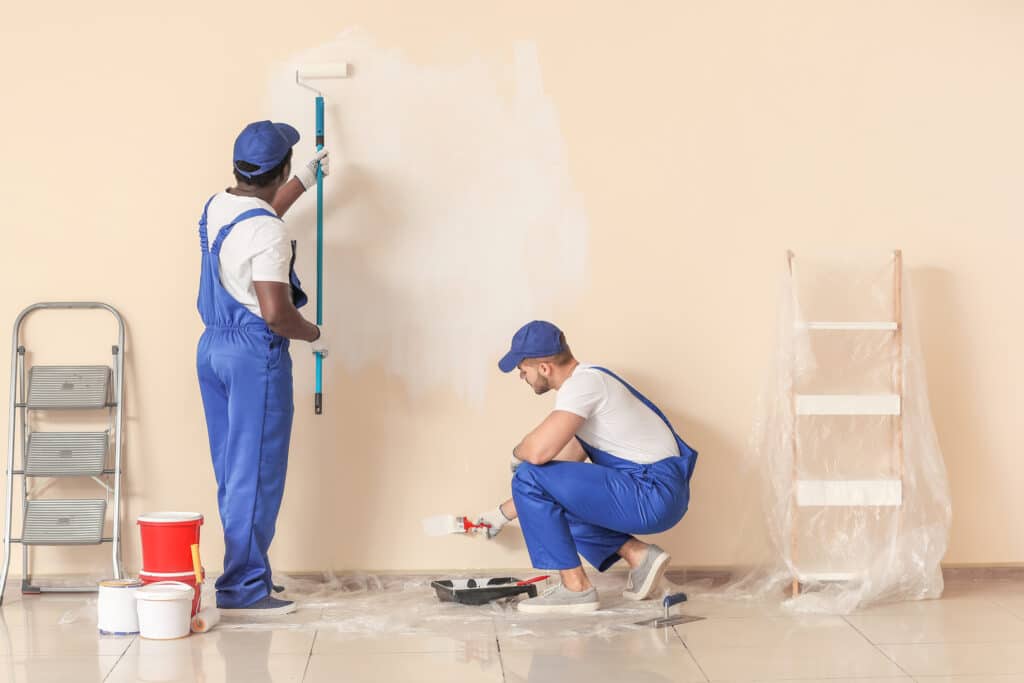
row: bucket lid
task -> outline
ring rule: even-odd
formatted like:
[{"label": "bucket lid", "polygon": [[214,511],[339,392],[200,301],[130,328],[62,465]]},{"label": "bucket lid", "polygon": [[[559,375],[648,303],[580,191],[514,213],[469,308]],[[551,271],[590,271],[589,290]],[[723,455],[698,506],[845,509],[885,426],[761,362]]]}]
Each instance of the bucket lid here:
[{"label": "bucket lid", "polygon": [[[195,578],[195,571],[193,570],[178,572],[149,572],[144,570],[140,570],[139,577],[164,579],[169,580],[190,580],[194,582]],[[205,567],[202,572],[205,576]]]},{"label": "bucket lid", "polygon": [[142,585],[141,581],[137,579],[108,579],[106,580],[101,580],[98,585],[102,587],[125,588],[138,587]]},{"label": "bucket lid", "polygon": [[140,600],[187,600],[191,601],[195,595],[193,587],[183,583],[171,581],[163,581],[147,585],[140,588],[136,591],[136,598]]},{"label": "bucket lid", "polygon": [[199,521],[202,522],[203,516],[201,513],[195,512],[165,511],[161,512],[146,513],[138,517],[137,522],[156,523],[166,523]]}]

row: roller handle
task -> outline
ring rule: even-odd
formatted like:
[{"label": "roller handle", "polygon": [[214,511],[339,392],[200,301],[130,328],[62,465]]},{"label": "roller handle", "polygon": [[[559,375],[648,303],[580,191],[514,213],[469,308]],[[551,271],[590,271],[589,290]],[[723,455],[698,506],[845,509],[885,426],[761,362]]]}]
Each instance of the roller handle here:
[{"label": "roller handle", "polygon": [[[318,163],[317,176],[316,244],[316,325],[322,326],[323,318],[323,175]],[[316,415],[321,415],[323,411],[322,392],[322,372],[323,358],[320,353],[315,353],[315,386],[314,409]],[[315,101],[316,129],[316,147],[317,151],[324,148],[324,100],[322,96],[318,96]]]},{"label": "roller handle", "polygon": [[203,583],[202,568],[200,559],[199,544],[192,544],[190,548],[193,562],[193,567],[197,588]]}]

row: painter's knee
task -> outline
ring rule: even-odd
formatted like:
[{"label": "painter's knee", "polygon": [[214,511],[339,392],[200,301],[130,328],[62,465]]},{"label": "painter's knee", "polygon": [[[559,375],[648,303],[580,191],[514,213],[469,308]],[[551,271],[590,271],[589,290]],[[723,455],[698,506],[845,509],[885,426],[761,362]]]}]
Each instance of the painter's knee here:
[{"label": "painter's knee", "polygon": [[526,462],[522,462],[516,469],[512,479],[512,491],[520,490],[524,487],[533,487],[536,482],[536,476],[539,466]]}]

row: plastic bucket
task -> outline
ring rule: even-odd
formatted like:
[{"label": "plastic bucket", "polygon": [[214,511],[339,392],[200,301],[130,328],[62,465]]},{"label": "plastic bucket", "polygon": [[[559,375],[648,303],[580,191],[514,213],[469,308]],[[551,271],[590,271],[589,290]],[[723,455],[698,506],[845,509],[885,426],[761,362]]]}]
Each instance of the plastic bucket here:
[{"label": "plastic bucket", "polygon": [[142,584],[139,580],[132,579],[112,580],[99,581],[97,607],[97,624],[100,633],[106,635],[133,635],[139,633],[136,599],[135,594]]},{"label": "plastic bucket", "polygon": [[203,522],[203,514],[192,512],[157,512],[141,515],[136,522],[140,529],[142,552],[142,571],[152,574],[165,574],[189,572],[193,569],[191,546],[199,543],[201,526]]},{"label": "plastic bucket", "polygon": [[[184,584],[190,586],[194,591],[194,596],[190,616],[195,616],[199,611],[201,607],[201,584],[197,585],[196,578],[193,571],[176,573],[153,573],[142,571],[139,577],[143,585],[150,585],[161,582],[172,582]],[[205,569],[202,575],[205,579]]]},{"label": "plastic bucket", "polygon": [[168,640],[181,638],[190,634],[191,606],[195,591],[193,586],[181,582],[171,581],[161,581],[138,588],[135,593],[139,626],[139,633],[142,638],[157,640]]}]

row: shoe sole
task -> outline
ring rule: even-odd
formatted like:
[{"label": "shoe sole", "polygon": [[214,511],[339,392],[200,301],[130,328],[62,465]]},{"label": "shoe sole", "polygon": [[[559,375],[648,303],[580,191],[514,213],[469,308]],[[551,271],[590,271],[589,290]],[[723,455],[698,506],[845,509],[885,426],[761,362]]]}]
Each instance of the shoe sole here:
[{"label": "shoe sole", "polygon": [[265,609],[239,608],[219,608],[220,615],[224,618],[260,618],[282,616],[295,612],[297,608],[294,604],[286,607],[282,607]]},{"label": "shoe sole", "polygon": [[629,600],[638,601],[645,600],[649,598],[661,580],[664,574],[671,557],[668,553],[663,551],[655,560],[653,566],[640,590],[634,591],[623,591],[622,596]]},{"label": "shoe sole", "polygon": [[599,602],[564,605],[529,605],[530,600],[525,600],[519,604],[518,609],[519,612],[530,614],[551,614],[555,613],[564,614],[576,614],[596,612],[599,608]]}]

